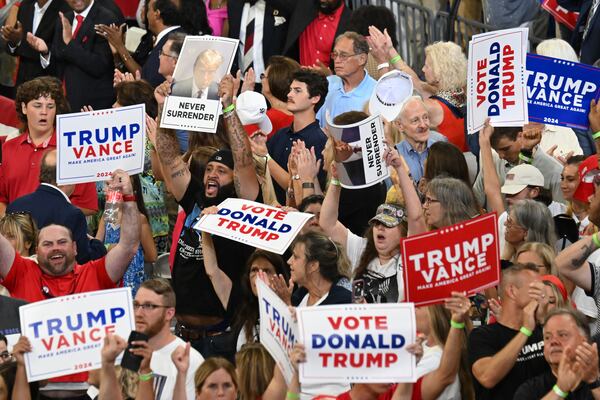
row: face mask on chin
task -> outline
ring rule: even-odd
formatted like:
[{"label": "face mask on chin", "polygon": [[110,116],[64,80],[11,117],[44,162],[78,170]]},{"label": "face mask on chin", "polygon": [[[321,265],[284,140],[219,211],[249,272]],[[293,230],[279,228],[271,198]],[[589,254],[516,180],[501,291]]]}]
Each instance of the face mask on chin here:
[{"label": "face mask on chin", "polygon": [[206,197],[203,190],[202,195],[203,203],[204,207],[214,206],[218,205],[228,198],[233,198],[237,197],[237,196],[233,182],[231,183],[220,187],[218,191],[217,196],[213,197]]}]

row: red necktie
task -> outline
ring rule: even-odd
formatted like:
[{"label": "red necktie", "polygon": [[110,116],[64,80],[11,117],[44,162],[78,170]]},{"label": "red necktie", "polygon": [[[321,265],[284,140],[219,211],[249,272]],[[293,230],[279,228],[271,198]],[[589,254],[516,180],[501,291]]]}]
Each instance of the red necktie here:
[{"label": "red necktie", "polygon": [[75,39],[76,39],[78,33],[82,25],[84,18],[82,15],[76,15],[75,17],[77,21],[77,25],[74,32],[73,31],[72,38]]}]

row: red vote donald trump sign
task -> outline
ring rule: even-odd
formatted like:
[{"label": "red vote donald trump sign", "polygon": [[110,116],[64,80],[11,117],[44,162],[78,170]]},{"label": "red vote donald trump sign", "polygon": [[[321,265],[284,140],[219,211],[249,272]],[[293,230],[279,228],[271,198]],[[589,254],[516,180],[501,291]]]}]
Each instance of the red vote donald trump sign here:
[{"label": "red vote donald trump sign", "polygon": [[500,276],[500,261],[497,222],[497,217],[494,213],[485,215],[444,228],[406,238],[401,241],[401,246],[405,276],[404,283],[407,302],[413,302],[418,306],[436,304],[451,296],[452,291],[466,292],[470,296],[484,289],[498,284]]}]

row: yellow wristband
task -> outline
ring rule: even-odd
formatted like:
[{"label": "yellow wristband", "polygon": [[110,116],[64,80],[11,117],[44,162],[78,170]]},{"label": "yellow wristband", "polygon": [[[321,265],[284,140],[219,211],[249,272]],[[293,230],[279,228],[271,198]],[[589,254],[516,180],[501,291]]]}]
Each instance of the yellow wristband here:
[{"label": "yellow wristband", "polygon": [[389,63],[391,64],[389,65],[392,65],[401,60],[401,56],[399,54],[390,59]]},{"label": "yellow wristband", "polygon": [[288,391],[287,391],[286,395],[286,399],[289,400],[296,400],[300,399],[300,395],[297,393],[292,392]]},{"label": "yellow wristband", "polygon": [[595,141],[597,139],[600,138],[600,131],[596,132],[592,135],[592,136]]},{"label": "yellow wristband", "polygon": [[457,329],[464,329],[465,327],[465,323],[463,322],[457,322],[451,319],[450,322],[451,327]]},{"label": "yellow wristband", "polygon": [[147,374],[139,374],[139,380],[145,382],[151,380],[153,377],[153,372],[151,372]]},{"label": "yellow wristband", "polygon": [[600,237],[599,239],[598,234],[597,232],[592,235],[592,241],[594,245],[598,248],[600,248]]},{"label": "yellow wristband", "polygon": [[330,179],[330,184],[336,186],[341,186],[341,184],[339,180],[334,178]]},{"label": "yellow wristband", "polygon": [[552,389],[554,393],[558,395],[558,396],[562,398],[566,398],[569,394],[569,392],[565,392],[560,389],[557,384],[555,384]]},{"label": "yellow wristband", "polygon": [[224,109],[223,110],[223,114],[227,113],[235,109],[235,105],[233,103]]},{"label": "yellow wristband", "polygon": [[523,326],[522,326],[519,331],[525,335],[525,336],[530,337],[532,336],[533,332],[527,328]]}]

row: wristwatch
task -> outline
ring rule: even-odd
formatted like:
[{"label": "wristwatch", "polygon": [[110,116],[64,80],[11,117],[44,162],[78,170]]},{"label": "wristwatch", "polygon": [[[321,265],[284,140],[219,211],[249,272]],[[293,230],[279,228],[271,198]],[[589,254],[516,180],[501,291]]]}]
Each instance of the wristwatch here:
[{"label": "wristwatch", "polygon": [[599,387],[600,387],[600,377],[591,383],[588,383],[588,386],[590,390],[593,390]]}]

